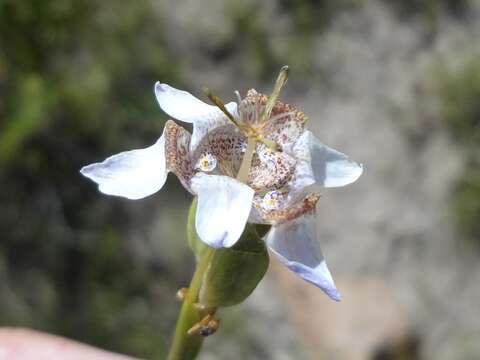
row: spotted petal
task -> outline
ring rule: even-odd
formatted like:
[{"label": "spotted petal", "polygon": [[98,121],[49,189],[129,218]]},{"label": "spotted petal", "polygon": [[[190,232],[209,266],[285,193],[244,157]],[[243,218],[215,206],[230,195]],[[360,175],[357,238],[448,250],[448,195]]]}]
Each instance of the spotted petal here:
[{"label": "spotted petal", "polygon": [[[194,127],[190,147],[191,151],[195,149],[203,137],[210,131],[219,126],[228,124],[230,122],[223,113],[215,106],[207,104],[185,91],[176,89],[168,85],[157,82],[155,85],[155,94],[158,102],[163,111],[172,117],[178,120],[189,123],[193,123]],[[237,117],[237,103],[231,102],[225,105],[227,109],[233,116]]]},{"label": "spotted petal", "polygon": [[[307,118],[305,114],[298,110],[293,106],[280,101],[276,101],[271,112],[271,116],[266,123],[262,124],[262,132],[266,138],[273,141],[279,145],[282,150],[289,146],[302,134]],[[254,89],[250,89],[247,94],[246,98],[240,103],[240,111],[243,116],[243,120],[254,127],[259,125],[258,123],[261,118],[259,115],[263,110],[268,100],[267,96],[258,92]]]},{"label": "spotted petal", "polygon": [[97,183],[100,191],[105,194],[119,196],[134,200],[146,197],[156,192],[162,188],[165,182],[167,175],[165,160],[165,143],[163,134],[158,141],[150,147],[123,152],[112,156],[101,162],[88,165],[84,167],[80,170],[81,174]]},{"label": "spotted petal", "polygon": [[296,142],[292,151],[297,158],[308,162],[311,166],[312,176],[317,184],[327,187],[338,187],[347,185],[354,182],[359,178],[363,171],[363,166],[349,159],[348,156],[321,143],[310,131],[306,130]]},{"label": "spotted petal", "polygon": [[316,233],[315,218],[313,214],[308,214],[293,220],[273,227],[267,235],[267,244],[272,252],[277,255],[281,262],[300,277],[320,288],[332,299],[338,301],[340,300],[340,294],[336,288],[321,251],[320,246],[316,238]]},{"label": "spotted petal", "polygon": [[196,229],[200,239],[210,246],[216,248],[229,247],[233,246],[240,237],[246,224],[252,205],[252,201],[255,191],[248,186],[230,177],[217,175],[207,175],[203,173],[199,173],[192,178],[192,188],[198,197],[198,203],[196,217]]}]

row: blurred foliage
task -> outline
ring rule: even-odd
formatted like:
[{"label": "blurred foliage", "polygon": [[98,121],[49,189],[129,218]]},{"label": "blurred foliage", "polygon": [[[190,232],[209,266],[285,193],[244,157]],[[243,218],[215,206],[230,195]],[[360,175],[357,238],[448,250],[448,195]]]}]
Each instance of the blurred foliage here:
[{"label": "blurred foliage", "polygon": [[[327,30],[337,16],[344,12],[353,9],[365,0],[279,0],[277,4],[278,9],[279,23],[266,21],[257,2],[251,1],[240,2],[236,1],[228,1],[228,14],[234,30],[234,36],[224,43],[214,52],[215,60],[221,60],[231,54],[242,58],[242,62],[248,67],[254,69],[254,73],[262,80],[270,82],[273,74],[275,74],[282,65],[289,64],[297,73],[310,74],[313,70],[312,52],[315,48],[313,41],[315,37]],[[287,19],[289,31],[285,33],[282,29],[282,23],[283,19]]]},{"label": "blurred foliage", "polygon": [[390,5],[396,9],[400,15],[404,17],[419,16],[432,20],[441,14],[446,13],[456,15],[463,15],[468,8],[469,0],[383,0],[386,4]]},{"label": "blurred foliage", "polygon": [[299,36],[310,36],[312,33],[321,31],[326,29],[340,12],[351,9],[356,5],[362,4],[363,0],[340,0],[336,1],[328,0],[279,0],[280,8],[292,18],[295,31]]},{"label": "blurred foliage", "polygon": [[234,30],[233,34],[243,34],[239,37],[231,38],[232,48],[234,45],[237,49],[237,53],[243,54],[245,63],[251,63],[259,77],[266,80],[281,66],[279,60],[276,56],[269,40],[269,33],[260,20],[258,13],[257,4],[253,3],[252,4],[239,2],[233,2],[230,6],[229,13],[233,26]]},{"label": "blurred foliage", "polygon": [[437,68],[438,90],[440,95],[442,119],[443,119],[457,141],[466,143],[473,146],[479,146],[480,138],[480,56],[469,57],[463,61],[456,68],[452,69],[441,67]]},{"label": "blurred foliage", "polygon": [[478,54],[461,57],[456,66],[439,66],[436,70],[436,84],[440,102],[440,115],[453,137],[465,150],[467,154],[467,169],[459,181],[453,194],[452,201],[452,208],[456,217],[459,230],[469,239],[473,240],[480,247],[480,174],[479,170],[480,164],[480,58]]},{"label": "blurred foliage", "polygon": [[335,19],[342,13],[353,9],[363,3],[363,0],[339,0],[335,1],[327,0],[279,0],[279,7],[284,14],[288,14],[292,22],[291,27],[296,30],[289,33],[288,44],[288,55],[289,64],[293,65],[296,71],[302,71],[306,73],[311,73],[313,69],[311,61],[312,57],[312,52],[315,48],[313,41],[316,36],[328,29]]},{"label": "blurred foliage", "polygon": [[92,190],[93,186],[79,176],[78,170],[83,165],[123,149],[147,145],[159,136],[163,123],[152,89],[154,80],[178,81],[179,73],[161,36],[162,32],[150,2],[144,0],[118,5],[115,1],[71,0],[1,0],[0,5],[0,165],[1,242],[0,247],[0,324],[28,326],[64,335],[106,348],[148,358],[162,358],[169,332],[162,328],[166,324],[157,318],[165,313],[163,297],[174,292],[171,284],[180,280],[160,278],[154,266],[136,267],[127,251],[123,235],[130,221],[123,201],[113,200],[106,202]]},{"label": "blurred foliage", "polygon": [[471,243],[480,246],[480,172],[478,164],[475,168],[469,168],[457,186],[452,203],[454,212],[456,215],[458,227]]}]

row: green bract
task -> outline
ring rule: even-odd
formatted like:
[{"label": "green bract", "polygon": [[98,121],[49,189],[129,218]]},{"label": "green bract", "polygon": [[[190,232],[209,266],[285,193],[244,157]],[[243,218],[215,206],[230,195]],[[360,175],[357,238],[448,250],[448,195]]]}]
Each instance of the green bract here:
[{"label": "green bract", "polygon": [[[269,258],[267,249],[261,237],[265,232],[265,226],[259,225],[247,224],[241,237],[232,248],[215,249],[212,255],[207,268],[203,276],[199,294],[199,302],[207,307],[220,307],[231,306],[242,302],[250,295],[264,276],[269,264]],[[195,218],[197,201],[195,197],[192,203],[189,214],[188,225],[188,242],[198,262],[209,247],[200,240],[195,230]]]}]

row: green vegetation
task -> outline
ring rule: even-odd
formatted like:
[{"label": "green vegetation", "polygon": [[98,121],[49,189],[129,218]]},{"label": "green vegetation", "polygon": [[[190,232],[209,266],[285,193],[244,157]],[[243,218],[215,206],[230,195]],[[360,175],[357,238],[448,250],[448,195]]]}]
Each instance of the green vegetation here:
[{"label": "green vegetation", "polygon": [[454,67],[441,66],[436,70],[437,88],[440,101],[441,118],[451,133],[453,138],[462,146],[467,154],[467,170],[458,183],[452,196],[452,207],[459,229],[464,236],[480,246],[480,172],[478,171],[480,163],[480,56],[476,54],[468,56]]},{"label": "green vegetation", "polygon": [[447,13],[459,16],[464,14],[469,5],[469,0],[382,0],[387,4],[395,8],[401,16],[408,17],[419,15],[432,20],[440,14],[443,13]]},{"label": "green vegetation", "polygon": [[477,246],[480,246],[480,172],[478,164],[476,168],[471,168],[465,173],[463,178],[458,184],[452,201],[453,209],[457,219],[458,227],[466,237],[468,242]]},{"label": "green vegetation", "polygon": [[438,88],[441,101],[441,107],[442,117],[448,127],[457,141],[477,147],[480,141],[480,55],[466,58],[456,69],[446,69],[442,67],[438,69]]},{"label": "green vegetation", "polygon": [[[165,324],[173,326],[174,286],[182,282],[173,271],[166,280],[151,264],[138,265],[129,255],[125,235],[129,222],[124,202],[118,201],[105,202],[78,173],[80,167],[122,149],[145,145],[159,136],[163,121],[153,96],[153,82],[157,79],[178,82],[178,68],[173,63],[161,35],[162,31],[147,0],[125,3],[66,0],[25,1],[5,0],[0,2],[0,179],[2,185],[0,196],[2,210],[0,218],[0,260],[1,270],[0,325],[28,326],[75,338],[101,347],[149,358],[163,358],[171,329],[164,329]],[[159,320],[169,309],[173,316],[166,321]]]}]

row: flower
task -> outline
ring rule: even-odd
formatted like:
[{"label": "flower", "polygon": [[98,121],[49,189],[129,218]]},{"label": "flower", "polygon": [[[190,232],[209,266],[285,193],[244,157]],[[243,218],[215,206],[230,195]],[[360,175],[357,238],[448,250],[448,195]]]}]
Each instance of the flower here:
[{"label": "flower", "polygon": [[168,172],[174,173],[189,192],[198,197],[196,229],[201,240],[213,248],[232,247],[240,237],[247,222],[273,225],[265,238],[268,246],[284,265],[301,277],[319,287],[334,300],[339,300],[340,296],[325,262],[316,236],[315,209],[320,194],[308,191],[307,187],[314,184],[326,187],[344,186],[357,180],[363,170],[362,166],[348,159],[346,155],[322,144],[305,126],[308,117],[293,106],[277,101],[278,94],[286,79],[286,70],[282,69],[272,96],[268,97],[250,89],[243,100],[237,91],[238,100],[225,105],[213,95],[208,94],[215,106],[206,104],[188,93],[158,82],[154,89],[159,105],[166,114],[180,121],[193,124],[192,134],[171,120],[167,121],[162,135],[155,144],[147,148],[128,151],[112,156],[102,162],[89,165],[81,169],[82,174],[97,183],[101,193],[139,200],[163,188]]}]

